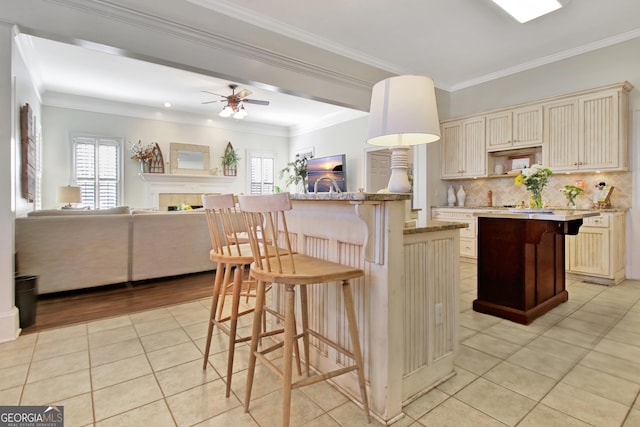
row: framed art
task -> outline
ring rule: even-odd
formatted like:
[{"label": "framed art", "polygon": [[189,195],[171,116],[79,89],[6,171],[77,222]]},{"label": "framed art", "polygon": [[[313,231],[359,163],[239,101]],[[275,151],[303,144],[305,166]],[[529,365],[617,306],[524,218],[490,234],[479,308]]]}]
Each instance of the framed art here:
[{"label": "framed art", "polygon": [[27,103],[20,108],[20,122],[21,154],[21,196],[29,202],[33,202],[35,198],[36,172],[36,140],[34,119],[30,105]]}]

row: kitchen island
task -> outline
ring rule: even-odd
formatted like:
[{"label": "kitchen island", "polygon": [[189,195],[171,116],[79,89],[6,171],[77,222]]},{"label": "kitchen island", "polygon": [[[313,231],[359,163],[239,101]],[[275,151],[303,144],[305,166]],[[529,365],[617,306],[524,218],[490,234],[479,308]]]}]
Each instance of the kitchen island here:
[{"label": "kitchen island", "polygon": [[[365,271],[365,276],[351,282],[364,361],[369,405],[373,416],[384,424],[389,424],[403,417],[402,407],[454,375],[454,360],[457,348],[457,300],[459,276],[459,229],[467,226],[462,223],[431,222],[422,227],[404,228],[406,203],[410,196],[405,194],[351,193],[316,193],[291,195],[293,209],[287,213],[289,234],[294,237],[294,249],[303,253],[360,268]],[[336,294],[338,287],[309,288],[309,306],[311,327],[349,348],[349,337],[346,319]],[[310,361],[318,371],[326,371],[349,362],[321,342],[312,340]],[[350,374],[332,378],[333,383],[356,402],[361,399],[356,376]],[[274,289],[272,305],[281,304],[281,289]]]},{"label": "kitchen island", "polygon": [[490,211],[477,213],[478,219],[478,297],[473,303],[473,310],[501,317],[522,324],[529,324],[538,317],[560,304],[568,300],[568,293],[565,288],[565,235],[576,235],[585,217],[598,216],[598,212],[560,211],[540,213],[526,213],[526,209],[509,211]]}]

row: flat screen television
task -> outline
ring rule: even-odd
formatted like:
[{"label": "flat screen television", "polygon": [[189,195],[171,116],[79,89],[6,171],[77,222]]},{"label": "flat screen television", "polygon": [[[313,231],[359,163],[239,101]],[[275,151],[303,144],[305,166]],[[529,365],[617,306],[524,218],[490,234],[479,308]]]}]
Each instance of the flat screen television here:
[{"label": "flat screen television", "polygon": [[327,177],[334,180],[337,184],[341,192],[346,192],[346,158],[344,154],[324,157],[312,158],[307,160],[308,186],[308,191],[313,192],[315,187],[316,181],[320,180],[317,189],[318,192],[329,192],[332,184],[330,179],[320,179]]}]

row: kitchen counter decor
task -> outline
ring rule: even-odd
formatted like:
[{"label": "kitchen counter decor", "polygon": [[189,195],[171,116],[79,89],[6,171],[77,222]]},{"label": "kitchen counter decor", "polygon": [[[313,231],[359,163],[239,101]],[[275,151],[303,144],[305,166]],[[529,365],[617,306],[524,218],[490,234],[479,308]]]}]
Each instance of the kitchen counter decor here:
[{"label": "kitchen counter decor", "polygon": [[527,190],[531,192],[531,197],[529,203],[531,209],[540,209],[544,207],[541,194],[543,189],[547,183],[548,179],[553,173],[549,168],[546,168],[538,164],[535,164],[530,167],[523,168],[521,173],[515,179],[515,184],[519,186],[524,185],[526,186]]}]

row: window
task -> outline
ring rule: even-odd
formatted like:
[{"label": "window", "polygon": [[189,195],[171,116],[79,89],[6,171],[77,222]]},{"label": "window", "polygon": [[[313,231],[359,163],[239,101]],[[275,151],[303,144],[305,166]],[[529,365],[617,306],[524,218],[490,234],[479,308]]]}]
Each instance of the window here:
[{"label": "window", "polygon": [[74,136],[72,140],[73,146],[73,181],[76,185],[81,187],[82,204],[93,209],[105,209],[115,207],[120,203],[122,190],[121,181],[122,138],[118,138],[83,136]]},{"label": "window", "polygon": [[250,194],[269,194],[274,193],[275,188],[274,184],[275,180],[275,157],[273,153],[259,153],[255,152],[249,154],[250,162],[250,166],[249,170],[250,176]]}]

